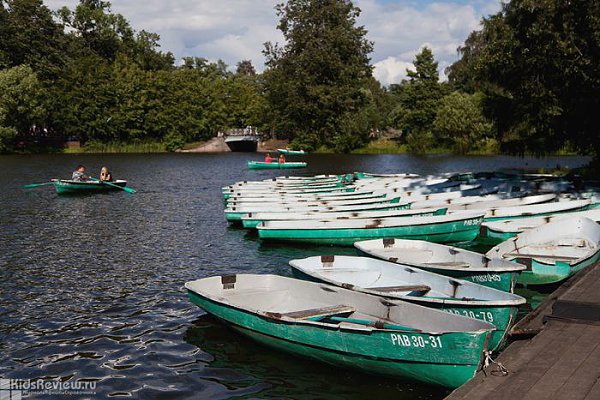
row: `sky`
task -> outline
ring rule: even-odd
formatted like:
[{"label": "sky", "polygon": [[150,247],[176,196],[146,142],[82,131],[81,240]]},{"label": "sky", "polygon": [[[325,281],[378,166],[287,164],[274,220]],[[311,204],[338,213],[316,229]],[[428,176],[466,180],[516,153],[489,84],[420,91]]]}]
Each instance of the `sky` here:
[{"label": "sky", "polygon": [[[172,52],[178,60],[185,56],[203,57],[213,61],[222,59],[233,69],[239,60],[250,59],[259,71],[264,70],[263,42],[283,42],[283,37],[276,27],[278,21],[274,7],[280,0],[113,0],[112,10],[125,16],[136,30],[145,30],[158,33],[161,37],[161,50]],[[357,22],[368,30],[367,38],[375,43],[371,59],[375,77],[384,85],[400,82],[406,75],[406,68],[412,68],[412,61],[423,46],[430,46],[438,63],[443,78],[443,69],[458,59],[456,48],[464,42],[470,32],[478,28],[482,17],[495,13],[500,10],[500,0],[354,0],[355,4],[363,11]],[[45,5],[54,10],[64,6],[72,8],[77,4],[78,0],[44,0]]]}]

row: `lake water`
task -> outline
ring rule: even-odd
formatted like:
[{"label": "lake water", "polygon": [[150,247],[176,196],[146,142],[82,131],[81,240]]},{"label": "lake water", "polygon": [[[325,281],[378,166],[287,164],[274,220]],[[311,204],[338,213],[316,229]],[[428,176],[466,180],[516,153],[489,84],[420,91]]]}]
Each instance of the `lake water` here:
[{"label": "lake water", "polygon": [[[198,398],[223,399],[228,398],[351,399],[355,398],[438,399],[448,393],[443,389],[372,376],[304,360],[265,348],[225,328],[188,301],[183,285],[186,281],[216,274],[249,272],[290,275],[287,260],[324,253],[353,254],[353,250],[318,247],[265,245],[242,229],[229,227],[224,219],[221,187],[240,180],[261,179],[281,175],[276,171],[248,171],[245,160],[262,158],[257,154],[224,154],[0,156],[0,376],[4,378],[96,382],[95,397],[126,396],[143,399]],[[300,175],[362,171],[382,173],[408,172],[430,174],[454,171],[494,170],[503,167],[531,167],[580,166],[588,160],[578,157],[527,159],[507,157],[479,157],[383,155],[369,156],[314,155],[306,157],[310,168],[291,172]],[[51,186],[22,191],[21,185],[68,177],[78,163],[86,165],[90,174],[97,176],[102,165],[108,165],[116,178],[127,178],[138,193],[131,195],[121,192],[79,197],[58,197]],[[61,396],[38,395],[44,399]]]}]

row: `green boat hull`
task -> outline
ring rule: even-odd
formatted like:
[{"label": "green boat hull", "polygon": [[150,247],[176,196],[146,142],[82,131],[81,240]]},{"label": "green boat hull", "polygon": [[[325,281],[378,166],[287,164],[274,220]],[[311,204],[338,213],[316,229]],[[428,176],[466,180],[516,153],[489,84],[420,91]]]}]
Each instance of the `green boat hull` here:
[{"label": "green boat hull", "polygon": [[[493,324],[497,328],[491,334],[487,347],[489,350],[496,351],[505,343],[508,336],[508,332],[514,323],[518,312],[518,306],[485,306],[453,305],[430,302],[426,301],[426,296],[422,297],[416,297],[412,299],[408,295],[404,300],[420,305],[448,312],[453,314],[476,319]],[[309,275],[297,269],[292,267],[292,272],[294,277],[299,279],[316,282],[330,284],[330,283]]]},{"label": "green boat hull", "polygon": [[306,168],[307,163],[303,162],[290,162],[282,163],[274,162],[270,163],[262,162],[250,163],[249,161],[248,165],[249,169],[289,169],[302,168]]},{"label": "green boat hull", "polygon": [[[63,195],[83,194],[104,192],[117,191],[122,190],[113,186],[91,182],[72,183],[70,182],[55,181],[54,184],[56,190],[58,194]],[[110,182],[122,187],[126,187],[126,183],[120,183]]]},{"label": "green boat hull", "polygon": [[478,234],[481,218],[422,225],[414,225],[395,227],[344,229],[258,229],[259,237],[264,240],[288,241],[330,245],[351,246],[358,241],[385,238],[424,240],[439,243],[446,243],[472,241]]},{"label": "green boat hull", "polygon": [[390,330],[354,331],[344,329],[334,325],[329,327],[307,325],[265,317],[209,300],[191,291],[187,291],[192,302],[241,333],[265,345],[299,356],[313,359],[334,365],[357,369],[370,373],[416,380],[430,384],[453,388],[459,387],[474,376],[481,363],[481,351],[485,346],[488,336],[487,332],[457,332],[432,335],[411,331]]},{"label": "green boat hull", "polygon": [[288,155],[304,155],[308,154],[307,152],[303,151],[294,150],[278,149],[277,152],[281,154]]},{"label": "green boat hull", "polygon": [[[528,268],[519,274],[518,283],[526,286],[533,285],[542,285],[558,283],[565,280],[577,272],[597,263],[600,261],[600,252],[598,252],[592,256],[574,265],[570,265],[562,262],[557,262],[554,264],[547,264],[539,262],[534,259],[529,259],[523,262]],[[516,259],[511,260],[515,261]]]}]

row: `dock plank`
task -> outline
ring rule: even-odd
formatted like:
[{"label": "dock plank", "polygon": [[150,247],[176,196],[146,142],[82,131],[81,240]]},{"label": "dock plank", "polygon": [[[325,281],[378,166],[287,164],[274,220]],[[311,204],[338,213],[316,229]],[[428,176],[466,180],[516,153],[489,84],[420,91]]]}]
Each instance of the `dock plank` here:
[{"label": "dock plank", "polygon": [[[590,348],[587,356],[576,371],[572,375],[568,381],[554,394],[553,398],[557,399],[574,400],[585,399],[589,398],[600,399],[600,344],[597,339],[600,337],[600,326],[588,326],[588,330],[595,339],[590,345],[596,348]],[[595,391],[596,389],[596,397],[588,397]]]},{"label": "dock plank", "polygon": [[561,389],[572,377],[589,356],[590,350],[594,350],[597,344],[596,332],[589,326],[583,325],[581,331],[581,336],[575,340],[563,337],[563,339],[573,344],[565,346],[565,354],[557,358],[557,362],[534,384],[523,398],[525,400],[541,398],[549,393],[555,393]]}]

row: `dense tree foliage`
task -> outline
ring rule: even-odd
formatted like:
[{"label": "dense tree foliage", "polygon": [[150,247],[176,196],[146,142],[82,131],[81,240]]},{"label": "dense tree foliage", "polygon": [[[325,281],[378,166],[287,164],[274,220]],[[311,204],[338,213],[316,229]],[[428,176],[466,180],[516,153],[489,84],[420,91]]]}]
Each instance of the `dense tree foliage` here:
[{"label": "dense tree foliage", "polygon": [[144,31],[136,32],[122,15],[113,13],[107,1],[83,0],[72,10],[63,7],[55,15],[39,0],[10,0],[0,2],[0,129],[0,152],[8,151],[14,146],[16,133],[26,136],[34,125],[67,137],[76,137],[85,142],[134,142],[155,141],[165,143],[168,149],[174,149],[189,141],[207,139],[223,128],[258,124],[265,109],[262,82],[249,61],[240,61],[238,74],[232,74],[221,60],[213,64],[202,58],[185,58],[180,66],[175,66],[173,55],[159,51],[159,35]]},{"label": "dense tree foliage", "polygon": [[133,28],[124,16],[112,12],[109,1],[81,0],[77,6],[52,12],[39,0],[0,0],[0,153],[36,142],[38,136],[77,137],[85,143],[161,143],[171,151],[188,142],[206,140],[222,129],[255,126],[263,133],[291,140],[294,147],[313,149],[323,146],[346,153],[374,138],[396,138],[415,154],[452,148],[459,153],[471,152],[498,140],[508,151],[546,153],[568,146],[599,156],[600,142],[597,131],[600,119],[600,1],[516,0],[503,4],[501,12],[482,20],[482,29],[471,33],[459,50],[460,59],[447,70],[449,82],[440,81],[438,65],[430,48],[425,47],[417,54],[405,80],[384,88],[373,76],[369,56],[373,48],[364,27],[356,25],[361,11],[349,0],[292,0],[276,6],[284,44],[265,44],[266,70],[258,73],[250,60],[241,60],[231,69],[222,61],[211,62],[202,57],[185,57],[177,63],[171,53],[161,51],[157,34]]},{"label": "dense tree foliage", "polygon": [[323,144],[345,151],[358,146],[365,140],[368,131],[367,118],[363,115],[369,102],[369,82],[372,68],[369,63],[369,54],[372,50],[372,43],[367,40],[365,27],[355,25],[361,11],[348,0],[291,0],[276,7],[280,20],[278,27],[286,40],[283,46],[266,43],[265,53],[268,68],[265,77],[267,99],[272,108],[272,122],[278,131],[285,132],[294,142],[297,147],[313,149]]},{"label": "dense tree foliage", "polygon": [[486,95],[485,110],[494,123],[499,138],[505,148],[515,152],[529,151],[540,154],[556,150],[568,144],[576,147],[583,152],[600,155],[600,139],[598,133],[600,122],[600,38],[600,2],[592,0],[571,1],[553,0],[514,0],[504,4],[500,13],[483,20],[483,30],[473,32],[459,51],[462,58],[449,69],[450,80],[457,86],[467,91],[482,90]]}]

